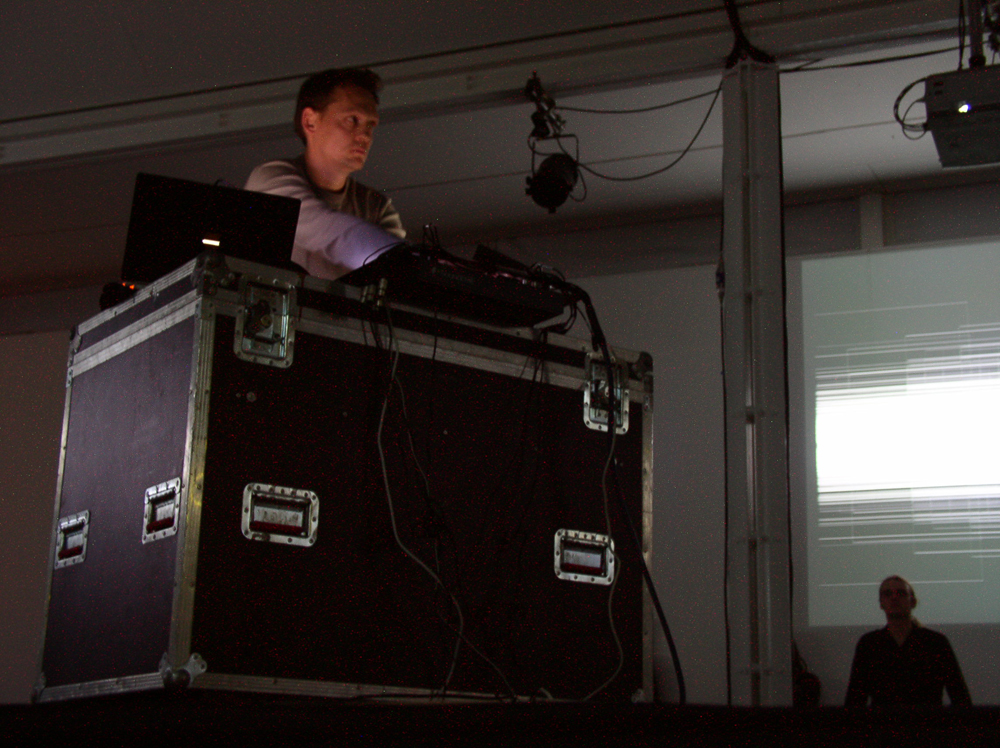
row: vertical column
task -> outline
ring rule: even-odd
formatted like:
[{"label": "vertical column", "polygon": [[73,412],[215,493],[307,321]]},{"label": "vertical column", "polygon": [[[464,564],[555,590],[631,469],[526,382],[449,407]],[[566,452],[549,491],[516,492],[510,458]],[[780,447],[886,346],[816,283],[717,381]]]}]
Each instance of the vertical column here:
[{"label": "vertical column", "polygon": [[783,705],[791,703],[791,643],[789,565],[786,350],[784,306],[784,266],[779,82],[776,65],[743,60],[726,74],[723,85],[723,154],[725,294],[723,304],[723,348],[726,396],[728,565],[727,577],[732,701],[733,705]]}]

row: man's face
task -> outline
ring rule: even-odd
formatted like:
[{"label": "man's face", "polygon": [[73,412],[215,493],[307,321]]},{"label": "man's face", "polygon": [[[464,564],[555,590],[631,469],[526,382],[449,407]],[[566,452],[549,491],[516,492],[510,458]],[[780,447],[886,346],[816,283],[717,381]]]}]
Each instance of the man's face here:
[{"label": "man's face", "polygon": [[900,579],[886,579],[879,588],[880,608],[885,612],[887,619],[908,619],[915,604],[915,600],[907,584]]},{"label": "man's face", "polygon": [[378,123],[377,105],[373,96],[365,90],[353,85],[343,85],[336,88],[334,97],[320,112],[308,107],[303,110],[303,127],[307,141],[307,148],[313,155],[318,165],[325,171],[346,176],[361,169],[364,165],[372,141],[374,128]]}]

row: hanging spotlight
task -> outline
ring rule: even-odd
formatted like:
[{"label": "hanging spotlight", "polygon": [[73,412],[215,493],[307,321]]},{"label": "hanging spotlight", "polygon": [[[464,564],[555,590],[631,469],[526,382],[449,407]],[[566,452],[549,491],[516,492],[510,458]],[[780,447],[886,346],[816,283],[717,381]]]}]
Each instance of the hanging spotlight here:
[{"label": "hanging spotlight", "polygon": [[529,136],[529,147],[532,153],[532,175],[526,179],[527,185],[526,192],[537,205],[548,209],[551,214],[565,202],[578,181],[579,175],[577,160],[564,152],[551,154],[543,160],[536,171],[535,164],[536,151],[535,144],[543,140],[554,140],[561,143],[563,138],[571,138],[576,142],[576,135],[563,135],[562,131],[565,121],[554,111],[556,107],[554,99],[544,91],[538,74],[534,72],[526,84],[524,92],[526,97],[535,104],[536,109],[531,116],[533,128]]},{"label": "hanging spotlight", "polygon": [[540,206],[548,209],[550,213],[554,213],[556,209],[564,203],[575,186],[578,179],[578,168],[575,160],[567,154],[559,153],[548,156],[533,175],[527,178],[526,194],[531,196],[534,202]]}]

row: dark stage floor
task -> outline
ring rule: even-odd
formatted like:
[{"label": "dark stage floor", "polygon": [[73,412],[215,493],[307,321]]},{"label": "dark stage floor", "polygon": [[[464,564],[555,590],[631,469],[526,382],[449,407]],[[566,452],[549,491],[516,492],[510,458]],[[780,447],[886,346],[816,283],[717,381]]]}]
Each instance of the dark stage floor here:
[{"label": "dark stage floor", "polygon": [[198,743],[252,745],[356,745],[595,746],[768,746],[826,746],[842,748],[857,746],[936,746],[959,747],[1000,746],[1000,708],[878,711],[825,708],[808,710],[769,708],[679,707],[667,705],[510,704],[394,704],[198,690],[177,693],[151,692],[33,705],[0,706],[0,743],[13,746],[178,746]]}]

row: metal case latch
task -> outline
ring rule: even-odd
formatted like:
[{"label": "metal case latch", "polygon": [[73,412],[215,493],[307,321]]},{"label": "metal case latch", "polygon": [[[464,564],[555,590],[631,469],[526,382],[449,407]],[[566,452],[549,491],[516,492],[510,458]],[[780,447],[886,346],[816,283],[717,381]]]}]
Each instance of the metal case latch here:
[{"label": "metal case latch", "polygon": [[615,573],[615,559],[613,539],[606,535],[572,530],[561,529],[556,532],[554,540],[554,557],[555,573],[558,578],[570,581],[601,585],[609,585],[613,582]]},{"label": "metal case latch", "polygon": [[145,489],[142,539],[143,544],[171,536],[177,533],[180,502],[180,479],[176,478]]},{"label": "metal case latch", "polygon": [[242,360],[283,368],[291,366],[293,355],[294,333],[297,310],[294,286],[276,280],[269,282],[265,279],[244,277],[240,279],[241,305],[236,317],[234,352]]},{"label": "metal case latch", "polygon": [[252,482],[244,488],[242,519],[242,532],[247,539],[283,544],[311,547],[316,543],[318,524],[319,501],[315,492]]},{"label": "metal case latch", "polygon": [[[586,379],[584,391],[584,422],[590,429],[607,432],[608,428],[609,400],[609,383],[608,368],[602,359],[595,359],[594,354],[589,353],[586,362]],[[615,430],[617,434],[626,434],[629,426],[629,392],[625,384],[627,380],[624,367],[613,361],[610,368],[612,375],[615,406]]]},{"label": "metal case latch", "polygon": [[84,511],[62,518],[58,521],[55,554],[55,568],[58,569],[81,563],[85,560],[89,530],[89,511]]}]

